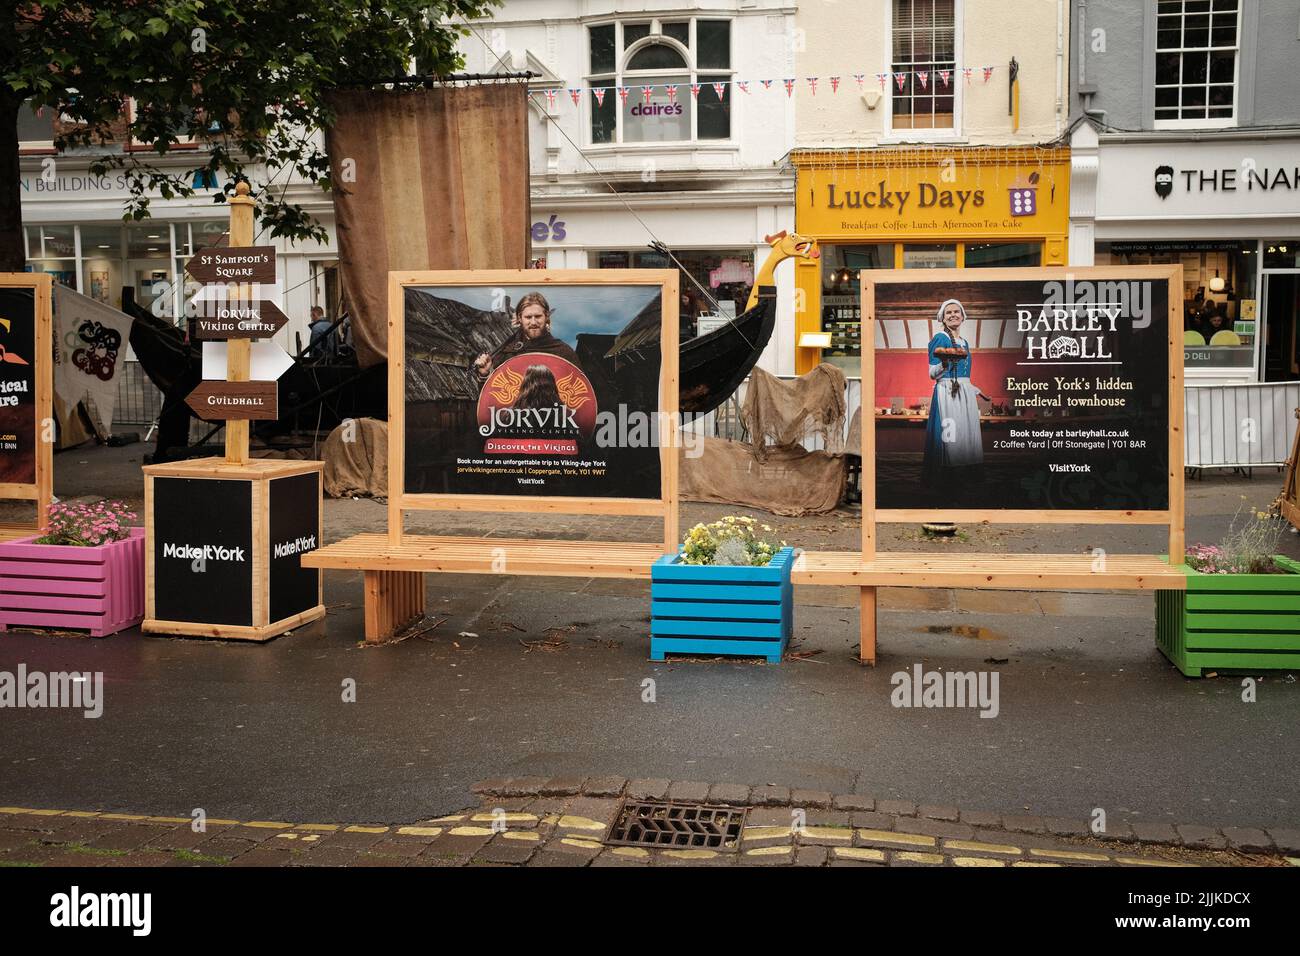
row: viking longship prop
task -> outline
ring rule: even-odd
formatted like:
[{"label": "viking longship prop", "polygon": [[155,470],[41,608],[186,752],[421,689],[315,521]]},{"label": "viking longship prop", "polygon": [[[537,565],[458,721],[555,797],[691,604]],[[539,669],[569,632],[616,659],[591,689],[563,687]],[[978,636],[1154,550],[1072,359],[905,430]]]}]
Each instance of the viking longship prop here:
[{"label": "viking longship prop", "polygon": [[[774,274],[777,265],[789,258],[818,259],[820,252],[814,240],[784,231],[765,237],[772,250],[756,275],[744,312],[715,331],[683,342],[679,348],[680,412],[698,415],[714,410],[732,395],[752,370],[770,340],[775,326],[777,293]],[[636,317],[619,335],[605,357],[616,365],[650,360],[657,361],[660,327],[657,312]]]}]

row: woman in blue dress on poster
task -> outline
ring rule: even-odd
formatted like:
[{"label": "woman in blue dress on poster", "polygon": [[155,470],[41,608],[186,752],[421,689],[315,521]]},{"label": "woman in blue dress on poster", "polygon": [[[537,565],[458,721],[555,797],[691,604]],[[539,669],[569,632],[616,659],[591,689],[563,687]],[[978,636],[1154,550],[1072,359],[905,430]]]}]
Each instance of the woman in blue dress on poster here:
[{"label": "woman in blue dress on poster", "polygon": [[971,382],[972,357],[970,344],[959,332],[967,316],[963,306],[957,299],[947,299],[940,305],[936,317],[938,329],[928,344],[929,376],[935,382],[928,417],[924,458],[924,473],[927,480],[943,482],[956,476],[952,469],[981,465],[984,460],[977,399],[988,397]]}]

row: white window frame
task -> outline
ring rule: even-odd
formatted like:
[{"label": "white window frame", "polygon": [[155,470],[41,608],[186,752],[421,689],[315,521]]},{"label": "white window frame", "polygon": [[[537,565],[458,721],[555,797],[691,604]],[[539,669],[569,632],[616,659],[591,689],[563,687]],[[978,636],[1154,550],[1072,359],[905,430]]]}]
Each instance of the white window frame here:
[{"label": "white window frame", "polygon": [[[965,85],[962,73],[964,62],[963,52],[964,36],[963,24],[964,0],[954,0],[954,61],[952,81],[953,87],[953,127],[935,129],[895,128],[893,124],[893,105],[897,87],[893,77],[894,30],[893,25],[893,0],[888,0],[884,5],[884,36],[886,40],[885,65],[887,75],[885,84],[887,96],[884,101],[883,136],[888,142],[942,142],[963,140],[963,126]],[[931,82],[938,82],[933,76]]]},{"label": "white window frame", "polygon": [[[1181,45],[1177,50],[1162,50],[1158,47],[1159,29],[1161,15],[1157,4],[1155,16],[1156,27],[1151,41],[1156,63],[1152,75],[1153,81],[1159,66],[1158,61],[1162,53],[1177,53],[1181,55],[1189,52],[1206,53],[1232,51],[1234,55],[1232,116],[1228,117],[1217,117],[1162,119],[1157,117],[1160,108],[1157,103],[1153,103],[1153,129],[1160,130],[1229,128],[1238,126],[1238,113],[1240,101],[1240,69],[1242,49],[1242,0],[1237,0],[1235,41],[1232,47],[1221,47],[1212,45],[1213,19],[1210,28],[1210,46],[1189,48]],[[1181,80],[1176,84],[1153,84],[1153,90],[1173,88],[1179,91],[1179,111],[1181,112],[1181,92],[1186,86]],[[1206,110],[1208,115],[1209,105],[1209,66],[1207,62],[1206,97]],[[1180,14],[1183,32],[1185,33],[1187,12],[1184,8]],[[1211,16],[1213,12],[1213,0],[1211,0]]]},{"label": "white window frame", "polygon": [[[615,29],[615,73],[584,73],[585,85],[582,110],[585,147],[594,150],[627,149],[655,149],[688,146],[693,148],[735,147],[739,110],[735,87],[735,29],[738,19],[733,16],[690,15],[649,17],[650,34],[624,49],[623,30],[625,25],[647,23],[647,18],[643,15],[616,19],[595,20],[583,24],[585,69],[591,70],[591,28],[613,25]],[[617,88],[621,86],[629,87],[629,97],[640,94],[641,81],[662,81],[672,70],[639,71],[627,72],[626,63],[641,49],[656,44],[666,45],[683,56],[687,64],[677,74],[687,76],[678,93],[678,98],[691,97],[690,84],[700,82],[699,75],[726,77],[730,111],[729,137],[701,139],[698,132],[699,106],[693,102],[691,112],[691,138],[682,140],[624,141],[623,105],[617,101]],[[697,24],[700,20],[725,21],[729,23],[729,68],[700,68],[695,59],[699,46]],[[595,142],[592,137],[590,87],[609,86],[607,95],[615,98],[615,136],[613,142]],[[689,21],[690,50],[662,32],[662,21],[678,22]],[[712,90],[701,88],[700,97],[715,95]]]},{"label": "white window frame", "polygon": [[[178,136],[176,144],[172,147],[185,149],[198,148],[201,142],[191,135]],[[129,125],[133,125],[135,121],[136,97],[127,97],[126,119]],[[130,139],[126,146],[129,151],[152,150],[151,144],[138,143]]]}]

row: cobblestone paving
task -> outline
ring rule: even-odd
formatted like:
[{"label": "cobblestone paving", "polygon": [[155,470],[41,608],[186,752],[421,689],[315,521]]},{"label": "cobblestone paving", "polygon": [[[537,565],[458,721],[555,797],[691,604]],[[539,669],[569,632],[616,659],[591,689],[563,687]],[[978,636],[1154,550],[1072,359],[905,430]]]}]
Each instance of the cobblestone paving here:
[{"label": "cobblestone paving", "polygon": [[[0,807],[0,866],[678,866],[682,865],[1048,867],[1073,866],[1300,866],[1300,831],[1153,825],[1092,835],[1086,822],[964,811],[957,807],[921,806],[858,795],[684,781],[607,778],[510,778],[478,784],[481,805],[409,826],[328,824],[206,819],[203,832],[195,832],[191,818],[100,812]],[[705,802],[749,809],[738,844],[717,849],[608,846],[604,840],[624,798]]]}]

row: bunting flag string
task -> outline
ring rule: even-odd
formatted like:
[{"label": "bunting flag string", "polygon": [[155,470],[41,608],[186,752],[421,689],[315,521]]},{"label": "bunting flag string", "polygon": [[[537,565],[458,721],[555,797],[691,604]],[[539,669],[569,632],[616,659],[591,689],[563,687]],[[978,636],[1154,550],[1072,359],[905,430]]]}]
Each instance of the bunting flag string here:
[{"label": "bunting flag string", "polygon": [[[931,70],[880,72],[874,74],[880,89],[884,90],[891,74],[899,93],[905,92],[909,76],[914,77],[921,90],[928,91],[931,78],[935,80],[935,93],[941,88],[951,91],[956,69]],[[590,91],[598,106],[603,104],[605,96],[610,91],[616,92],[621,102],[625,105],[632,91],[630,86],[592,86],[543,88],[539,91],[545,96],[548,109],[554,110],[560,95],[566,92],[576,108],[581,106],[583,92]],[[657,91],[662,91],[671,103],[676,101],[682,85],[676,83],[637,84],[643,103],[650,104]],[[720,102],[726,99],[727,86],[731,86],[745,94],[750,94],[752,79],[732,79],[710,83]],[[780,79],[789,99],[801,79],[806,82],[810,93],[816,95],[820,76],[805,76]],[[971,85],[974,71],[978,69],[982,75],[984,84],[988,84],[996,71],[1004,66],[960,67],[961,76],[967,86]],[[838,75],[827,77],[832,93],[838,93],[843,76]],[[862,91],[868,73],[852,73],[853,79]],[[763,90],[771,90],[776,78],[758,78]],[[689,87],[693,97],[697,100],[703,83],[690,83]]]}]

